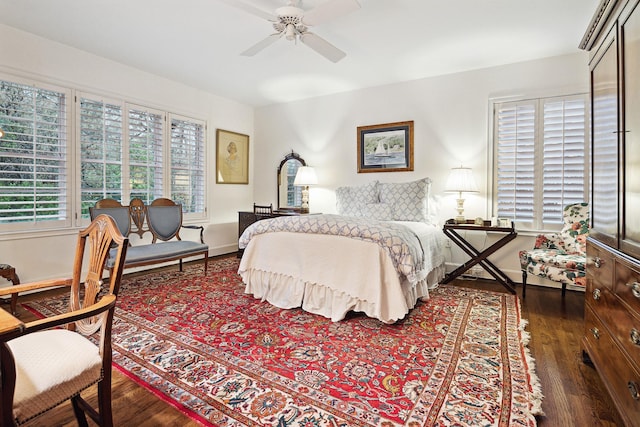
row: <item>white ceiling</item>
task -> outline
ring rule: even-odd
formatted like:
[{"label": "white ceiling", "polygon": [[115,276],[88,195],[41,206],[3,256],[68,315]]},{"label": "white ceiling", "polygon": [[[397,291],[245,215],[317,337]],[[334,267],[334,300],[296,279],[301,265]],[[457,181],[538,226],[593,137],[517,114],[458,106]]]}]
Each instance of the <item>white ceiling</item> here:
[{"label": "white ceiling", "polygon": [[[334,64],[302,44],[281,39],[251,58],[239,54],[274,31],[269,22],[229,4],[235,0],[0,0],[0,23],[16,28],[249,105],[259,106],[450,73],[578,52],[578,46],[599,0],[360,0],[361,9],[311,28],[317,34],[347,53],[347,57]],[[270,13],[285,4],[287,0],[238,0]],[[302,0],[301,7],[308,10],[328,0]]]}]

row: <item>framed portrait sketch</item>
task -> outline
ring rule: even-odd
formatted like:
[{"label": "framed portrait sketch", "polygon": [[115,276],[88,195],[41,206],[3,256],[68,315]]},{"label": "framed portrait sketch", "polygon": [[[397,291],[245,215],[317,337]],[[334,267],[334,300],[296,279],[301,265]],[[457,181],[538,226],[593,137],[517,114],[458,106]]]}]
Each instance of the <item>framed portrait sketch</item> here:
[{"label": "framed portrait sketch", "polygon": [[249,184],[249,174],[248,170],[249,162],[249,136],[242,134],[220,129],[217,129],[216,136],[216,183],[227,184]]},{"label": "framed portrait sketch", "polygon": [[413,121],[400,122],[365,126],[361,126],[357,128],[358,173],[371,172],[387,172],[414,171],[413,158]]}]

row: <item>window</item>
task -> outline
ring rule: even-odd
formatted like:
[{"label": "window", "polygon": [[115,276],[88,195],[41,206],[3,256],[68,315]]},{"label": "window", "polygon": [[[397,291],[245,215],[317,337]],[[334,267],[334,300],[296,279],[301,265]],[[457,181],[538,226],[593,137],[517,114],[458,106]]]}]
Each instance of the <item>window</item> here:
[{"label": "window", "polygon": [[[204,218],[205,208],[204,122],[183,117],[171,116],[171,132],[168,137],[170,156],[165,156],[165,121],[166,113],[139,106],[125,105],[117,101],[109,101],[83,93],[80,97],[79,113],[81,153],[81,170],[82,218],[89,218],[88,208],[103,198],[113,198],[127,204],[132,198],[139,198],[147,204],[160,197],[169,197],[175,201],[183,204],[183,211],[191,218]],[[122,131],[126,115],[126,132]],[[170,189],[170,194],[165,194],[164,188]]]},{"label": "window", "polygon": [[139,198],[146,204],[151,203],[154,199],[163,197],[163,151],[164,117],[162,113],[136,107],[128,110],[128,140],[130,199]]},{"label": "window", "polygon": [[204,213],[204,206],[205,159],[204,146],[204,134],[205,128],[204,123],[198,122],[188,119],[171,116],[170,146],[171,182],[171,197],[174,201],[182,203],[184,213]]},{"label": "window", "polygon": [[80,159],[81,209],[83,217],[88,218],[88,208],[103,198],[112,198],[118,200],[123,200],[123,134],[122,106],[117,102],[91,99],[85,96],[80,96],[79,127]]},{"label": "window", "polygon": [[28,85],[0,80],[0,126],[5,134],[0,143],[0,229],[5,230],[28,228],[62,227],[71,225],[71,210],[68,180],[71,175],[69,171],[70,167],[68,132],[69,113],[67,108],[68,90],[60,88]]},{"label": "window", "polygon": [[[187,220],[205,218],[205,122],[127,103],[123,100],[105,99],[99,96],[77,92],[75,105],[67,100],[74,99],[72,89],[0,80],[0,127],[5,133],[0,143],[0,231],[13,231],[81,226],[89,219],[89,207],[102,198],[113,198],[126,204],[135,196],[148,203],[157,198],[168,197],[181,203]],[[76,118],[74,133],[68,127],[74,113]],[[74,212],[79,213],[76,221]]]},{"label": "window", "polygon": [[562,209],[566,204],[587,201],[588,177],[588,97],[584,95],[535,99],[510,102],[497,102],[493,104],[494,118],[493,128],[494,150],[494,211],[498,217],[512,218],[521,228],[535,230],[552,229],[562,222]]}]

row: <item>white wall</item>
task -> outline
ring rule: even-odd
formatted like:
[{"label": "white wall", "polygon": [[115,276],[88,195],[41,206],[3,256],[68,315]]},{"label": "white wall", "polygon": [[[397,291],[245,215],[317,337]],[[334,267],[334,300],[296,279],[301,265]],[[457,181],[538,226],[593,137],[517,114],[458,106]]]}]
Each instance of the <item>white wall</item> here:
[{"label": "white wall", "polygon": [[[253,108],[234,101],[219,97],[106,59],[5,26],[0,24],[0,75],[9,76],[13,75],[112,97],[208,121],[207,141],[208,175],[208,220],[202,224],[206,226],[205,241],[211,246],[210,255],[232,252],[237,249],[237,211],[251,205],[253,198],[253,185],[224,185],[215,183],[215,130],[219,128],[247,134],[253,139]],[[31,234],[0,234],[0,263],[8,263],[15,267],[22,282],[51,278],[70,274],[73,262],[77,230],[63,232]],[[253,154],[250,150],[250,164],[253,164]],[[0,286],[5,284],[0,278]]]},{"label": "white wall", "polygon": [[[320,184],[311,189],[311,211],[335,213],[335,188],[342,185],[362,184],[374,179],[385,181],[407,181],[429,176],[434,180],[433,193],[441,198],[441,221],[455,215],[455,196],[443,193],[444,182],[450,168],[462,164],[473,169],[483,193],[466,197],[465,212],[467,217],[489,217],[487,175],[489,171],[488,106],[491,97],[584,92],[588,90],[587,58],[583,53],[390,85],[257,109],[116,63],[0,24],[0,73],[28,77],[85,91],[112,96],[208,121],[208,218],[205,237],[211,248],[211,255],[231,252],[237,248],[237,212],[251,207],[253,202],[276,204],[276,169],[284,155],[294,150],[316,169]],[[59,276],[70,272],[76,231],[35,235],[0,234],[0,262],[14,265],[23,282]],[[415,172],[357,174],[356,126],[386,123],[413,119],[415,127]],[[248,134],[250,138],[250,185],[215,184],[215,128]],[[516,254],[518,249],[532,247],[533,237],[520,235],[517,240],[492,257],[493,261],[519,281],[520,277]],[[470,236],[478,245],[489,245],[494,237]],[[453,247],[449,259],[454,263],[462,262],[465,257]]]},{"label": "white wall", "polygon": [[[440,217],[442,221],[455,216],[455,195],[442,193],[450,168],[461,165],[473,168],[475,177],[482,191],[479,195],[466,195],[465,216],[470,218],[491,216],[488,200],[490,184],[489,98],[529,95],[534,96],[588,92],[587,55],[581,52],[571,55],[437,77],[260,108],[255,113],[255,153],[257,161],[254,166],[256,202],[276,203],[276,168],[283,156],[294,149],[317,171],[319,185],[310,189],[311,212],[335,213],[335,188],[344,185],[358,185],[375,179],[388,182],[408,181],[427,176],[433,179],[432,193],[441,198]],[[358,126],[387,123],[414,120],[414,172],[357,173],[356,130]],[[530,236],[520,237],[490,258],[519,282],[521,278],[516,250],[532,248],[534,239]],[[496,237],[470,233],[468,237],[480,246],[492,244]],[[448,259],[456,264],[467,259],[454,247]]]}]

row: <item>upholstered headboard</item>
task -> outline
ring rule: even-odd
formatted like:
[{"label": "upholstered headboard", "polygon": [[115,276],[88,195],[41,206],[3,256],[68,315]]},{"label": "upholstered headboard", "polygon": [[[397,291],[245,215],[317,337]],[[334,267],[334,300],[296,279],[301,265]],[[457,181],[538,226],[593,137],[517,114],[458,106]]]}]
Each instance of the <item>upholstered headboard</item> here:
[{"label": "upholstered headboard", "polygon": [[434,209],[436,205],[430,194],[431,178],[424,178],[416,181],[400,183],[386,183],[375,181],[360,186],[342,187],[336,189],[337,210],[340,215],[362,217],[367,217],[379,220],[410,221],[433,223],[437,221]]}]

